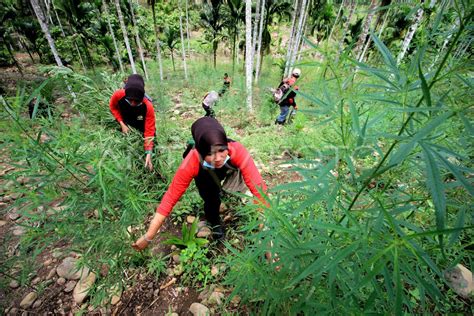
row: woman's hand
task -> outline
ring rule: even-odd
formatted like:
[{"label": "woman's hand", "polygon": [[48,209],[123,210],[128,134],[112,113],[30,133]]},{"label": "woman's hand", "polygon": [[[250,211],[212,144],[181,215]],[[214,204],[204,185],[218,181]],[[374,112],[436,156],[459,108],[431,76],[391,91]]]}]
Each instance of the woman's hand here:
[{"label": "woman's hand", "polygon": [[121,129],[124,134],[127,134],[130,130],[130,129],[124,122],[120,122]]},{"label": "woman's hand", "polygon": [[145,236],[142,236],[136,241],[132,244],[132,246],[135,250],[140,251],[144,250],[148,245],[150,243],[147,241]]},{"label": "woman's hand", "polygon": [[151,171],[153,170],[153,166],[152,162],[151,155],[149,152],[147,155],[146,153],[145,164],[145,168],[147,168]]}]

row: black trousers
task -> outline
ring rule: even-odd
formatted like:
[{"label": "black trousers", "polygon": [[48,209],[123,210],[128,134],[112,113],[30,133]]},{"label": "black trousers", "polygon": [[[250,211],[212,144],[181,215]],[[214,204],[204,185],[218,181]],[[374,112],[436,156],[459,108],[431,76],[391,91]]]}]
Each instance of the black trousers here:
[{"label": "black trousers", "polygon": [[226,165],[219,169],[214,169],[210,170],[201,166],[198,175],[195,179],[195,183],[198,189],[200,195],[204,202],[204,211],[207,220],[211,226],[216,226],[221,225],[221,220],[219,212],[221,201],[222,189],[220,184],[231,171]]}]

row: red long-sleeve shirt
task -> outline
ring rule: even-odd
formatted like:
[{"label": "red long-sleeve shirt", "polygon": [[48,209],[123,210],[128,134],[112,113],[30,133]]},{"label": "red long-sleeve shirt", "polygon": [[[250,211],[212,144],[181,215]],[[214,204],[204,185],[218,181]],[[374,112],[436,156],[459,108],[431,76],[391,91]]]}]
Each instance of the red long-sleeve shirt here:
[{"label": "red long-sleeve shirt", "polygon": [[[168,216],[177,202],[185,192],[194,178],[198,175],[201,164],[199,154],[196,149],[192,149],[183,161],[177,171],[169,187],[156,211],[164,216]],[[257,197],[264,205],[266,203],[258,190],[259,189],[266,193],[267,187],[254,163],[249,153],[241,143],[237,142],[229,142],[228,146],[230,161],[232,165],[239,169],[247,186],[253,195]]]},{"label": "red long-sleeve shirt", "polygon": [[[156,131],[155,122],[155,115],[153,106],[150,100],[143,98],[143,103],[146,107],[146,114],[144,120],[144,130],[143,134],[144,138],[144,149],[147,151],[152,150],[153,146],[153,139],[155,135],[155,129]],[[119,107],[119,102],[125,99],[125,89],[120,89],[116,90],[110,99],[109,106],[112,114],[119,123],[124,121],[122,114]]]}]

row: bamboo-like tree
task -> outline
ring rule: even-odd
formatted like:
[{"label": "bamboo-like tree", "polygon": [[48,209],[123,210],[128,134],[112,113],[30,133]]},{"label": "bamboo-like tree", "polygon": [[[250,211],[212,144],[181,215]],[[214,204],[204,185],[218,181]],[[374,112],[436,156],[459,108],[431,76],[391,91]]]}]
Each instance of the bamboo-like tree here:
[{"label": "bamboo-like tree", "polygon": [[252,62],[252,27],[251,4],[251,0],[245,0],[245,10],[246,24],[245,22],[246,30],[246,55],[245,53],[246,58],[245,62],[246,68],[246,84],[247,104],[249,111],[253,111],[252,98],[252,69],[253,71]]},{"label": "bamboo-like tree", "polygon": [[187,41],[187,45],[188,55],[189,57],[191,53],[190,50],[190,39],[189,22],[188,5],[188,0],[185,0],[185,4],[186,20],[186,27]]},{"label": "bamboo-like tree", "polygon": [[283,73],[283,77],[285,74],[289,72],[291,56],[292,52],[293,42],[295,41],[296,29],[295,27],[298,14],[299,10],[299,6],[302,4],[298,1],[300,0],[295,0],[294,5],[294,9],[292,19],[292,23],[290,35],[287,46],[287,51],[285,64],[285,68]]},{"label": "bamboo-like tree", "polygon": [[31,5],[37,18],[37,19],[50,47],[50,49],[52,53],[57,65],[61,67],[65,67],[64,66],[56,49],[54,40],[52,37],[48,27],[47,21],[45,17],[38,1],[39,0],[30,0]]},{"label": "bamboo-like tree", "polygon": [[[410,45],[412,39],[422,19],[424,11],[422,7],[420,5],[420,7],[417,12],[412,25],[411,26],[408,32],[403,41],[401,50],[397,58],[397,64],[399,64],[403,59]],[[422,0],[421,3],[422,6],[425,0]]]},{"label": "bamboo-like tree", "polygon": [[260,0],[256,0],[256,9],[255,16],[253,20],[253,28],[252,33],[253,31],[252,40],[252,60],[255,60],[255,55],[257,44],[258,29],[260,17]]},{"label": "bamboo-like tree", "polygon": [[154,29],[155,37],[155,41],[157,52],[157,59],[159,66],[160,80],[163,81],[163,68],[162,63],[161,44],[159,34],[158,26],[156,20],[156,12],[155,10],[156,0],[151,0],[147,3],[150,4],[152,8],[152,13]]},{"label": "bamboo-like tree", "polygon": [[[51,6],[54,13],[60,29],[62,35],[65,40],[67,37],[62,24],[61,19],[60,19],[54,4],[54,1],[51,1],[49,5]],[[76,50],[79,60],[84,72],[88,71],[87,70],[83,61],[82,55],[75,40],[73,40],[73,44]],[[48,5],[48,11],[50,11],[51,9]]]},{"label": "bamboo-like tree", "polygon": [[138,25],[137,21],[135,17],[133,6],[133,1],[129,0],[130,10],[130,11],[132,18],[132,22],[134,30],[136,42],[137,43],[139,55],[141,60],[143,69],[145,76],[146,79],[148,79],[148,73],[143,53],[143,51],[139,34]]},{"label": "bamboo-like tree", "polygon": [[188,80],[187,66],[186,61],[185,44],[183,30],[182,16],[182,12],[181,3],[180,2],[178,3],[179,9],[179,24],[180,32],[181,44],[182,54],[183,66],[184,70],[185,80]]},{"label": "bamboo-like tree", "polygon": [[132,69],[132,73],[135,74],[137,73],[135,65],[134,60],[129,41],[126,27],[120,6],[120,0],[115,0],[115,4],[120,24],[127,51],[129,58],[130,64]]},{"label": "bamboo-like tree", "polygon": [[124,73],[124,70],[121,58],[121,56],[115,36],[114,31],[111,24],[109,15],[110,15],[108,6],[107,1],[108,0],[104,0],[106,1],[103,1],[103,9],[106,16],[108,28],[112,38],[115,50],[115,55],[119,65],[120,69],[121,72]]},{"label": "bamboo-like tree", "polygon": [[257,44],[258,46],[256,55],[257,61],[256,59],[255,76],[255,84],[259,83],[258,82],[260,72],[261,62],[262,43],[263,25],[264,20],[265,16],[265,0],[261,0],[261,10],[260,12],[261,16],[259,28],[259,32]]},{"label": "bamboo-like tree", "polygon": [[289,66],[287,71],[284,76],[288,76],[291,72],[297,56],[304,28],[305,17],[306,15],[307,0],[302,0],[302,3],[299,12],[299,17],[298,26],[296,30],[295,40],[293,43],[292,52],[290,56]]},{"label": "bamboo-like tree", "polygon": [[354,51],[354,56],[355,56],[357,60],[362,61],[363,55],[364,47],[369,38],[369,36],[368,36],[373,17],[376,9],[377,9],[378,5],[376,0],[372,0],[370,6],[368,10],[368,13],[365,19],[365,23],[364,24],[363,29],[360,35]]},{"label": "bamboo-like tree", "polygon": [[330,40],[334,30],[336,26],[342,11],[342,9],[345,4],[345,1],[347,0],[343,0],[340,5],[338,11],[336,18],[329,34],[328,39],[329,40]]}]

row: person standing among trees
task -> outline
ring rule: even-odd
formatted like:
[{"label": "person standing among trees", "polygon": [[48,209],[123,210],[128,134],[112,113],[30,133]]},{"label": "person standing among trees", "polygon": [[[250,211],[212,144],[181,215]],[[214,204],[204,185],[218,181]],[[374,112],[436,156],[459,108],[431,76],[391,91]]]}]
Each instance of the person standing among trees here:
[{"label": "person standing among trees", "polygon": [[219,94],[215,91],[209,91],[204,97],[202,101],[202,106],[206,113],[205,116],[214,118],[215,117],[215,113],[213,109],[213,107],[217,102],[219,98],[220,94]]},{"label": "person standing among trees", "polygon": [[176,204],[194,179],[200,195],[204,202],[204,210],[207,221],[212,226],[214,239],[221,239],[224,235],[224,230],[219,213],[222,191],[244,192],[246,186],[257,199],[257,203],[266,204],[260,192],[266,192],[267,188],[251,156],[244,146],[238,142],[228,139],[223,127],[215,118],[203,117],[194,122],[191,128],[193,138],[195,143],[194,148],[189,147],[184,154],[185,158],[178,169],[168,189],[160,203],[146,233],[132,244],[133,249],[142,250],[148,246]]},{"label": "person standing among trees", "polygon": [[223,84],[223,85],[220,91],[219,90],[219,95],[221,96],[229,89],[231,84],[231,79],[229,75],[228,77],[228,73],[224,73]]},{"label": "person standing among trees", "polygon": [[125,84],[124,88],[115,91],[111,97],[109,105],[111,113],[119,124],[123,133],[126,134],[130,131],[130,126],[142,132],[144,138],[145,160],[145,167],[153,171],[153,166],[151,156],[156,128],[155,123],[155,115],[153,105],[149,98],[145,97],[145,87],[143,77],[137,74],[134,74],[129,76]]},{"label": "person standing among trees", "polygon": [[297,80],[301,74],[301,70],[299,68],[295,68],[289,78],[285,78],[280,84],[277,90],[281,93],[282,97],[283,97],[278,103],[280,107],[280,113],[276,120],[275,119],[275,124],[283,125],[285,122],[290,108],[292,105],[296,111],[297,107],[295,100],[296,95],[295,90],[298,90],[298,88],[295,84]]}]

